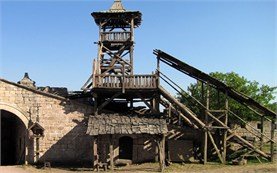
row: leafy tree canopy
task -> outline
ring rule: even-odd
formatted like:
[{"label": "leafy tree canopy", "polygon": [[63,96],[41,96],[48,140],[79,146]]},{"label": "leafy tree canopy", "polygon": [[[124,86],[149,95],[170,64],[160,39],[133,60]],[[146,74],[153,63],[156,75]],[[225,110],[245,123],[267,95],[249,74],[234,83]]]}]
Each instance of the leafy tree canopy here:
[{"label": "leafy tree canopy", "polygon": [[[275,100],[277,87],[271,87],[267,85],[261,85],[256,81],[250,81],[234,72],[226,73],[214,72],[209,74],[210,75],[224,83],[228,86],[233,88],[238,91],[250,97],[258,102],[262,105],[274,111],[277,111],[277,103]],[[255,120],[259,120],[259,116],[258,116],[252,111],[247,108],[241,104],[232,99],[229,99],[229,109],[238,115],[242,118],[248,121]],[[225,109],[225,100],[226,96],[224,94],[219,92],[212,88],[210,90],[210,109]],[[177,98],[183,103],[189,106],[193,111],[199,115],[203,114],[203,109],[201,112],[200,106],[196,102],[196,101],[189,97],[184,93],[177,93]],[[201,83],[193,83],[195,84],[190,84],[187,90],[193,97],[200,101],[206,106],[206,94],[202,97],[201,91],[202,91],[201,87]],[[205,94],[208,87],[204,87],[204,92]],[[235,121],[234,117],[230,116],[231,120]]]}]

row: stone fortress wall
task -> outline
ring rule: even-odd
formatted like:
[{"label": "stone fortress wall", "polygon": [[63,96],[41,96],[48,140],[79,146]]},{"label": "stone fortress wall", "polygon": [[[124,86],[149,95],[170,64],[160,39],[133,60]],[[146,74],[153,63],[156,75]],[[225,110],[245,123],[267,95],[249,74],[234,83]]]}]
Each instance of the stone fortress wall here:
[{"label": "stone fortress wall", "polygon": [[75,102],[56,95],[36,90],[36,89],[17,84],[4,80],[0,80],[0,109],[8,111],[11,110],[16,110],[11,112],[18,116],[20,111],[21,118],[19,117],[27,127],[33,122],[37,121],[44,129],[44,137],[41,137],[38,142],[38,147],[35,139],[30,138],[26,134],[26,144],[28,149],[26,151],[26,160],[33,164],[36,160],[42,162],[46,161],[67,163],[90,162],[92,161],[93,145],[92,136],[86,135],[87,125],[87,118],[92,112],[91,106]]}]

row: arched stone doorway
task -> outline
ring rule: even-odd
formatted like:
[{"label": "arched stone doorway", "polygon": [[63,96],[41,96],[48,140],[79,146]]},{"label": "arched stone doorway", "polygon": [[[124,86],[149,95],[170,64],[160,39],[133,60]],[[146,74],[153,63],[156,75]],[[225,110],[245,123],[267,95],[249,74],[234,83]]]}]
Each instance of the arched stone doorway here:
[{"label": "arched stone doorway", "polygon": [[119,159],[123,159],[132,160],[133,152],[133,139],[131,137],[127,136],[122,136],[124,137],[119,138]]},{"label": "arched stone doorway", "polygon": [[0,160],[1,165],[12,165],[23,164],[25,160],[25,155],[26,155],[25,151],[26,145],[25,143],[26,139],[26,125],[19,116],[9,111],[2,109],[0,109],[0,123],[1,145],[1,151]]}]

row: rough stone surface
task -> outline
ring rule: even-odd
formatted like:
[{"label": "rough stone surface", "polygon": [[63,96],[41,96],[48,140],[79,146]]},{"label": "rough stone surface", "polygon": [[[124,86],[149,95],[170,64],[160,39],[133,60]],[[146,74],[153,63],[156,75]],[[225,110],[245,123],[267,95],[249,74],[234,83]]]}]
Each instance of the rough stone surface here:
[{"label": "rough stone surface", "polygon": [[[255,141],[258,142],[260,141],[260,138],[258,136],[261,136],[259,132],[260,132],[260,129],[258,128],[258,124],[260,124],[260,121],[250,121],[252,122],[248,122],[246,126],[245,124],[245,128],[238,125],[234,125],[233,130],[236,131],[237,134],[244,137],[250,137],[255,138]],[[265,136],[267,136],[268,138],[265,137],[263,139],[265,143],[269,141],[269,139],[267,139],[272,137],[271,136],[271,122],[267,121],[264,121],[264,132]],[[275,130],[274,137],[274,141],[277,141],[276,128]],[[254,127],[255,129],[255,130],[252,128],[250,126]],[[258,135],[256,136],[254,135]]]},{"label": "rough stone surface", "polygon": [[6,105],[22,113],[29,122],[35,122],[38,120],[39,124],[45,129],[43,137],[39,139],[39,146],[37,150],[35,140],[26,136],[27,152],[26,160],[31,163],[35,162],[37,158],[34,151],[38,150],[39,158],[38,156],[38,161],[42,162],[46,161],[68,163],[78,163],[91,162],[92,160],[93,142],[90,136],[86,134],[87,124],[86,124],[88,115],[92,114],[92,108],[89,106],[65,99],[65,98],[51,94],[42,92],[37,90],[32,87],[27,87],[23,85],[14,83],[1,79],[0,80],[0,105]]},{"label": "rough stone surface", "polygon": [[35,82],[30,79],[28,73],[25,73],[23,78],[18,82],[19,84],[24,85],[31,88],[35,89],[36,88],[35,83]]}]

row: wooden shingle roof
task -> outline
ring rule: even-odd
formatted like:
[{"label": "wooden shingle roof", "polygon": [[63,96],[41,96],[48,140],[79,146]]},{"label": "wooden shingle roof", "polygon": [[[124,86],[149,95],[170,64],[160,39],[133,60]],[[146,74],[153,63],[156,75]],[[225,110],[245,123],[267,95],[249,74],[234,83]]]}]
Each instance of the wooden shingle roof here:
[{"label": "wooden shingle roof", "polygon": [[168,132],[166,121],[165,119],[144,117],[139,117],[135,115],[131,115],[111,114],[103,114],[95,116],[95,115],[90,116],[89,119],[88,125],[87,134],[94,136],[96,135],[113,134],[164,134]]}]

